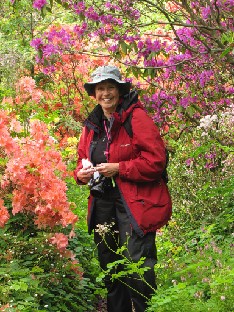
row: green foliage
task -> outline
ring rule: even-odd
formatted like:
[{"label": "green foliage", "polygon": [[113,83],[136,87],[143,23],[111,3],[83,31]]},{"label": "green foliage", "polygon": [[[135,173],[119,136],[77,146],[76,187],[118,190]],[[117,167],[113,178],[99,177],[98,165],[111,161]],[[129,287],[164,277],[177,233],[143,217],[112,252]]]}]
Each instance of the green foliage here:
[{"label": "green foliage", "polygon": [[[200,235],[199,243],[194,247],[193,241],[197,239],[191,238],[186,246],[176,246],[172,241],[172,236],[169,244],[165,244],[164,240],[166,240],[170,234],[166,229],[161,237],[158,238],[158,244],[160,257],[160,261],[156,267],[159,287],[152,299],[147,312],[159,311],[161,312],[172,311],[193,311],[198,312],[213,311],[217,312],[222,311],[231,311],[233,302],[233,261],[230,250],[231,240],[230,238],[217,242],[215,236],[207,231],[209,229],[202,229],[199,233],[199,230],[196,238]],[[185,232],[183,236],[187,236]]]},{"label": "green foliage", "polygon": [[30,45],[31,40],[42,35],[42,33],[48,29],[52,21],[54,22],[68,23],[74,21],[74,14],[69,13],[69,11],[64,9],[61,5],[54,3],[53,8],[53,15],[49,10],[44,18],[39,11],[32,8],[32,2],[25,0],[14,0],[14,6],[12,7],[9,1],[1,1],[0,24],[0,100],[5,96],[12,96],[14,92],[14,84],[21,76],[26,75],[34,77],[35,71],[35,50]]},{"label": "green foliage", "polygon": [[[174,212],[173,221],[177,223],[178,229],[181,232],[181,227],[189,231],[196,230],[202,223],[207,224],[213,223],[217,218],[221,223],[216,222],[213,231],[217,232],[219,228],[223,235],[231,232],[233,208],[234,189],[233,164],[232,160],[233,154],[231,148],[220,145],[217,141],[213,140],[203,142],[201,137],[194,131],[193,133],[188,133],[175,143],[174,147],[176,152],[171,159],[168,170],[170,178],[169,186],[173,201]],[[222,223],[222,229],[220,226]]]},{"label": "green foliage", "polygon": [[[169,183],[173,204],[173,218],[167,227],[158,233],[157,240],[159,262],[156,267],[158,289],[149,304],[148,312],[185,312],[189,311],[200,312],[212,311],[213,312],[233,311],[233,263],[230,252],[231,242],[230,236],[233,230],[234,179],[233,174],[233,133],[231,125],[216,122],[215,127],[203,136],[201,129],[187,128],[193,120],[193,127],[199,122],[194,118],[196,112],[205,113],[198,105],[192,105],[187,108],[176,106],[172,116],[168,116],[171,138],[176,138],[181,130],[180,138],[176,141],[170,141],[173,151],[168,169],[170,179]],[[95,311],[96,296],[103,293],[102,279],[118,265],[122,265],[126,268],[117,274],[113,274],[112,278],[120,278],[128,274],[137,273],[143,279],[146,268],[142,267],[143,258],[139,263],[132,263],[124,257],[120,260],[109,265],[106,272],[100,272],[93,237],[87,234],[86,220],[88,191],[86,186],[78,187],[72,177],[67,179],[67,195],[79,219],[74,231],[76,236],[69,240],[69,250],[73,252],[78,263],[74,268],[71,259],[62,256],[49,242],[50,232],[36,229],[29,215],[18,214],[11,218],[6,227],[0,230],[0,309],[8,312],[57,311]],[[35,52],[30,46],[30,41],[46,31],[51,22],[72,23],[86,18],[73,15],[67,10],[65,15],[63,9],[69,7],[62,1],[51,0],[42,12],[32,9],[31,1],[23,0],[16,0],[13,7],[6,1],[1,3],[0,46],[0,98],[16,95],[14,85],[20,76],[35,76],[36,84],[44,91],[49,91],[56,95],[51,104],[51,110],[45,109],[43,99],[38,105],[30,100],[14,108],[17,117],[25,126],[26,133],[28,120],[33,117],[47,123],[52,137],[61,126],[72,131],[75,137],[80,131],[80,123],[73,119],[73,108],[71,104],[77,91],[70,91],[69,97],[62,95],[62,88],[70,89],[72,82],[62,75],[59,82],[42,73],[34,73],[34,63]],[[130,30],[128,15],[126,25],[121,26],[121,31],[129,35],[137,30],[143,34],[158,27],[157,21],[167,21],[165,6],[167,2],[151,3],[141,1],[136,4],[142,14],[142,27],[136,28],[138,21],[132,22]],[[138,53],[137,44],[121,40],[118,44],[119,51],[113,56],[121,62],[126,55],[133,56]],[[155,69],[130,66],[126,71],[126,76],[146,79],[158,77]],[[223,32],[220,39],[223,48],[220,54],[221,58],[231,53],[233,48],[233,32]],[[63,156],[67,163],[69,171],[76,167],[76,157],[74,153],[74,144],[62,148]],[[197,85],[190,89],[191,96],[203,94],[203,90]],[[178,22],[182,22],[181,10],[172,15]],[[6,164],[6,158],[0,158],[1,175]],[[13,113],[11,104],[3,103],[2,108]],[[183,125],[177,116],[185,113],[187,120]],[[149,52],[148,59],[157,59],[158,52]],[[6,206],[10,209],[11,193],[6,195]],[[225,85],[227,79],[224,65],[222,77]],[[62,102],[63,108],[54,109],[57,102]],[[60,230],[69,235],[71,228]],[[157,91],[157,84],[151,90],[152,94]],[[119,255],[124,254],[124,247],[118,251]],[[213,92],[212,98],[216,101],[217,94]],[[211,103],[211,99],[204,98],[204,102]],[[150,95],[148,89],[141,94]],[[89,110],[83,103],[88,102],[88,97],[81,104]],[[186,93],[180,84],[181,94]],[[99,52],[99,46],[94,48],[94,52]],[[162,9],[160,14],[157,9],[160,5]],[[119,28],[115,26],[117,35]],[[167,30],[172,26],[168,25]]]},{"label": "green foliage", "polygon": [[[74,203],[75,204],[74,211],[78,216],[79,218],[78,223],[78,227],[83,229],[84,230],[88,229],[87,228],[86,220],[87,214],[87,208],[88,202],[89,190],[87,186],[85,185],[83,186],[77,185],[73,177],[69,177],[66,182],[68,187],[67,193],[68,199],[69,201]],[[70,167],[71,170],[75,168],[76,164],[77,163],[72,163],[71,162]]]},{"label": "green foliage", "polygon": [[228,127],[224,137],[221,131],[217,132],[218,137],[211,136],[211,132],[204,137],[199,129],[184,133],[178,141],[173,143],[174,153],[171,157],[170,164],[168,168],[169,176],[169,187],[171,192],[174,212],[173,217],[168,226],[158,233],[157,239],[159,262],[156,266],[156,271],[158,283],[158,289],[149,304],[148,312],[186,311],[203,312],[210,311],[214,312],[225,311],[231,311],[233,307],[233,261],[231,252],[233,227],[233,196],[234,185],[233,172],[233,151],[231,147],[219,142],[225,138],[230,143]]},{"label": "green foliage", "polygon": [[0,67],[0,87],[12,88],[19,77],[19,72],[27,70],[32,73],[34,68],[33,61],[34,53],[29,43],[33,36],[37,22],[37,15],[32,16],[31,4],[27,1],[23,1],[22,5],[17,5],[13,10],[7,2],[1,4],[1,9],[0,16],[1,20],[0,31],[0,54],[1,58]]},{"label": "green foliage", "polygon": [[[5,306],[5,311],[56,311],[76,311],[80,312],[85,311],[95,311],[95,303],[97,299],[97,294],[101,292],[96,284],[96,277],[99,273],[99,267],[96,258],[96,250],[91,236],[87,234],[82,218],[80,220],[75,231],[75,237],[71,238],[69,242],[69,248],[74,254],[78,264],[74,264],[70,258],[62,256],[54,246],[49,242],[50,233],[44,230],[38,230],[33,224],[30,216],[21,214],[16,214],[0,232],[0,295],[0,309]],[[86,208],[82,200],[84,193],[77,187],[74,195],[72,192],[68,195],[72,198],[75,196],[78,202],[81,197],[80,206],[76,208],[78,213]],[[68,234],[71,229],[63,229],[64,234]]]},{"label": "green foliage", "polygon": [[[95,289],[92,291],[96,294],[102,294],[103,290],[103,285],[99,279],[98,284],[94,284],[97,282],[97,278],[100,273],[100,268],[97,257],[97,249],[95,244],[93,240],[93,235],[89,235],[87,232],[87,204],[88,199],[89,191],[86,185],[84,186],[78,186],[73,178],[68,178],[67,183],[68,189],[67,194],[69,201],[75,204],[74,208],[74,212],[79,216],[79,218],[75,232],[75,237],[69,240],[69,247],[75,254],[84,271],[83,274],[88,276],[91,282],[95,285]],[[90,284],[86,287],[92,287],[92,284]]]}]

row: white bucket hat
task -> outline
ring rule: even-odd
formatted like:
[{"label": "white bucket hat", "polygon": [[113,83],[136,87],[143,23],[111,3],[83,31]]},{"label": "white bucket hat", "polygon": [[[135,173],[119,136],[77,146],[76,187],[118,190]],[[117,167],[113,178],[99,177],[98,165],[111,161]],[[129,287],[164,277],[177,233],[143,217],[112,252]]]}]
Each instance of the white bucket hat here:
[{"label": "white bucket hat", "polygon": [[84,87],[88,94],[90,96],[94,95],[94,89],[96,84],[102,81],[110,79],[114,80],[119,84],[120,90],[121,95],[124,95],[130,92],[131,84],[130,82],[122,81],[121,73],[120,72],[118,68],[114,66],[101,66],[96,69],[91,75],[92,81],[84,84]]}]

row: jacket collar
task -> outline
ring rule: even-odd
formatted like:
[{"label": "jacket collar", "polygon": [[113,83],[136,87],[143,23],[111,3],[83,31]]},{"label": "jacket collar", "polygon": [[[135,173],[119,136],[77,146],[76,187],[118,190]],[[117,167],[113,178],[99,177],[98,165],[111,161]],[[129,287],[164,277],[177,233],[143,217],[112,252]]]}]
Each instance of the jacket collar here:
[{"label": "jacket collar", "polygon": [[118,106],[117,110],[117,112],[119,107],[119,112],[123,111],[127,111],[130,107],[131,106],[133,105],[131,104],[137,103],[138,99],[138,93],[134,90],[132,91],[131,92],[127,94],[122,97],[122,101],[121,105]]}]

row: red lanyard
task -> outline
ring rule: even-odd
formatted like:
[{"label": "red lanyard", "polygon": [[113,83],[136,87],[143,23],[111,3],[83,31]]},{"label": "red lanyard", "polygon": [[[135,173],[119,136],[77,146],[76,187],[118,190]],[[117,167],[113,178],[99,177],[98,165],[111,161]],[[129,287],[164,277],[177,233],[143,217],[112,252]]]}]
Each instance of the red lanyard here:
[{"label": "red lanyard", "polygon": [[104,120],[104,127],[107,138],[107,140],[106,151],[104,153],[107,159],[107,163],[109,160],[109,145],[111,141],[110,128],[107,127],[106,120]]}]

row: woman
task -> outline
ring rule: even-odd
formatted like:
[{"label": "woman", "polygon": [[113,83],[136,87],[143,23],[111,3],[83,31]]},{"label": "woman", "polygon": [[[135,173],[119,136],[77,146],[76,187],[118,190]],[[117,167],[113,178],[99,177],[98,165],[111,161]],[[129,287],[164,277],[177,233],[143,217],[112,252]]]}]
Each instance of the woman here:
[{"label": "woman", "polygon": [[[161,177],[166,165],[165,148],[157,128],[150,117],[146,113],[135,92],[130,92],[131,83],[121,80],[121,75],[117,67],[111,66],[103,66],[97,68],[91,76],[92,81],[84,84],[85,89],[90,96],[94,96],[98,104],[91,113],[85,122],[78,149],[78,163],[75,172],[75,178],[78,184],[89,184],[91,193],[88,204],[88,228],[90,233],[94,230],[94,239],[98,249],[98,255],[101,267],[105,270],[108,264],[121,258],[115,252],[120,246],[127,245],[123,255],[133,262],[137,262],[144,256],[144,266],[149,268],[144,274],[145,282],[135,273],[125,278],[111,280],[110,276],[106,276],[105,283],[107,290],[107,307],[109,312],[132,312],[132,302],[136,312],[141,312],[146,310],[148,300],[156,288],[154,269],[156,258],[155,234],[157,229],[166,223],[171,215],[171,202],[166,183]],[[111,232],[105,233],[105,240],[98,230],[103,225],[112,226]],[[130,119],[132,131],[132,137],[126,132],[125,122]]]}]

